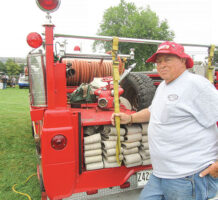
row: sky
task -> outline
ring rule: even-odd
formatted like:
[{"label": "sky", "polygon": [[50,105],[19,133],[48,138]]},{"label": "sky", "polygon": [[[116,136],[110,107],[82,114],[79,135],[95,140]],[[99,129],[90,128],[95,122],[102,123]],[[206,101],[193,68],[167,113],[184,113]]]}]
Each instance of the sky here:
[{"label": "sky", "polygon": [[[175,42],[182,43],[213,44],[218,45],[218,28],[217,24],[218,14],[218,0],[126,0],[126,2],[133,2],[136,6],[145,8],[148,6],[159,16],[160,20],[166,19],[171,30],[175,31]],[[0,12],[0,57],[25,57],[31,49],[26,42],[27,33],[34,32],[43,33],[44,29],[42,25],[45,21],[46,14],[37,7],[35,0],[21,0],[7,1],[1,1]],[[99,26],[102,21],[105,10],[112,6],[117,6],[121,0],[62,0],[59,9],[51,14],[53,22],[55,26],[54,32],[57,33],[77,35],[96,35]],[[84,52],[90,52],[92,41],[86,40],[72,40],[68,44],[67,49],[73,49],[74,45],[81,45]],[[204,48],[186,48],[187,52],[188,53],[195,58],[202,56],[208,50]]]}]

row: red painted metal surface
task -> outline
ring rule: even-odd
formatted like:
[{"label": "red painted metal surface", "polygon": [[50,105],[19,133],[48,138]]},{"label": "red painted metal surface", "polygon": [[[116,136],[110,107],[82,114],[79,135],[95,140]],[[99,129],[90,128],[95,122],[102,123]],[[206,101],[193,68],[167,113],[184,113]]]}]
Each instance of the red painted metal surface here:
[{"label": "red painted metal surface", "polygon": [[152,73],[148,73],[144,72],[146,73],[141,72],[144,74],[148,76],[152,79],[155,86],[157,86],[161,83],[162,79],[157,72]]},{"label": "red painted metal surface", "polygon": [[[57,109],[62,108],[66,108],[67,106],[67,99],[66,90],[67,92],[66,83],[66,65],[61,63],[57,63],[55,64],[54,65],[54,78],[55,82],[54,91],[54,96],[55,108]],[[49,91],[47,92],[51,92],[53,91]]]},{"label": "red painted metal surface", "polygon": [[215,73],[216,80],[215,81],[215,86],[217,90],[218,88],[218,70],[216,70]]},{"label": "red painted metal surface", "polygon": [[[114,88],[112,84],[110,84],[111,81],[113,81],[113,77],[106,77],[101,81],[109,83],[107,84],[108,85],[98,88],[100,89],[95,90],[94,94],[97,96],[98,96],[98,104],[101,108],[105,110],[105,109],[109,110],[108,109],[114,108],[114,97],[112,93],[114,92]],[[118,91],[119,96],[121,96],[123,94],[124,90],[120,87],[119,86]]]},{"label": "red painted metal surface", "polygon": [[[96,108],[88,109],[86,108],[82,109],[78,109],[78,112],[82,112],[81,113],[82,126],[86,126],[101,125],[110,125],[111,123],[111,116],[114,111],[113,109],[109,110],[104,110],[94,107]],[[120,112],[125,112],[130,114],[132,112],[123,108],[120,108]]]},{"label": "red painted metal surface", "polygon": [[[42,130],[41,141],[41,147],[42,167],[44,184],[46,192],[49,197],[53,199],[60,199],[71,195],[75,189],[76,184],[78,176],[78,117],[78,113],[71,113],[71,111],[66,109],[64,110],[59,110],[49,110],[45,111],[44,118],[44,125]],[[59,134],[64,135],[67,139],[67,144],[65,148],[61,150],[54,150],[51,145],[51,140],[54,136]]]},{"label": "red painted metal surface", "polygon": [[83,192],[89,190],[93,190],[98,189],[111,187],[115,186],[119,186],[123,184],[127,181],[129,177],[138,171],[142,170],[151,169],[151,165],[147,166],[141,166],[129,168],[127,168],[124,166],[119,167],[115,168],[109,168],[97,170],[87,171],[84,172],[78,177],[77,182],[77,187],[75,188],[75,192]]},{"label": "red painted metal surface", "polygon": [[75,91],[76,90],[78,86],[71,86],[69,87],[68,85],[67,89],[67,93],[71,93]]},{"label": "red painted metal surface", "polygon": [[30,108],[30,112],[31,120],[34,121],[42,120],[43,118],[44,113],[45,109],[46,108],[34,108],[32,105]]},{"label": "red painted metal surface", "polygon": [[54,67],[54,63],[53,46],[53,31],[54,25],[45,25],[45,39],[46,57],[46,74],[47,90],[47,94],[48,108],[50,109],[54,109],[55,107],[55,84]]}]

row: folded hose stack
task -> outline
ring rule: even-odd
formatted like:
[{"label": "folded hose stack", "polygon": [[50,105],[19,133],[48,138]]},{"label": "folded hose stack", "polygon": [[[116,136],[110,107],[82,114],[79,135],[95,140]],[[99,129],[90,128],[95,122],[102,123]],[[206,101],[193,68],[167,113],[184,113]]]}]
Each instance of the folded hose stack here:
[{"label": "folded hose stack", "polygon": [[88,170],[100,169],[103,168],[102,151],[101,141],[101,137],[100,133],[97,133],[92,135],[84,137],[84,160],[86,167],[87,171]]},{"label": "folded hose stack", "polygon": [[140,165],[142,165],[142,159],[139,153],[139,148],[141,144],[142,134],[142,130],[140,126],[138,125],[133,125],[131,126],[126,126],[126,130],[127,130],[126,134],[124,138],[124,142],[121,143],[121,145],[123,149],[123,153],[124,159],[123,159],[125,167],[132,167]]},{"label": "folded hose stack", "polygon": [[[115,127],[111,125],[106,125],[101,127],[101,129],[97,129],[93,127],[87,127],[84,131],[84,161],[86,170],[91,170],[105,168],[110,168],[119,167],[116,158],[116,150],[117,136],[117,132]],[[147,165],[151,164],[148,143],[147,128],[147,124],[138,125],[134,124],[135,125],[127,126],[124,128],[121,127],[120,130],[121,152],[119,158],[122,164],[128,167],[132,167],[142,165]]]},{"label": "folded hose stack", "polygon": [[[117,132],[115,127],[111,126],[104,126],[104,127],[101,133],[102,143],[103,156],[104,168],[106,168],[119,167],[119,166],[116,159],[116,150],[117,136]],[[120,140],[123,141],[124,141],[125,130],[124,128],[120,128]],[[122,162],[123,159],[123,156],[121,153],[119,158]],[[122,148],[121,151],[122,153]]]},{"label": "folded hose stack", "polygon": [[147,165],[151,164],[149,149],[148,142],[148,138],[147,134],[148,124],[142,124],[142,140],[140,148],[139,147],[139,152],[142,158],[142,165]]}]

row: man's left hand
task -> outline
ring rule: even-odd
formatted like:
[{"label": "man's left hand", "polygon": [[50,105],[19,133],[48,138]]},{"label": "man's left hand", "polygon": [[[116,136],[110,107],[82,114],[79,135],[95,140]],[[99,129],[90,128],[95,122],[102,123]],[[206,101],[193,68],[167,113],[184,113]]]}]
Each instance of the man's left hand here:
[{"label": "man's left hand", "polygon": [[216,178],[218,178],[218,161],[216,161],[216,162],[212,164],[207,168],[203,171],[201,172],[199,176],[202,177],[203,177],[209,174],[213,177]]}]

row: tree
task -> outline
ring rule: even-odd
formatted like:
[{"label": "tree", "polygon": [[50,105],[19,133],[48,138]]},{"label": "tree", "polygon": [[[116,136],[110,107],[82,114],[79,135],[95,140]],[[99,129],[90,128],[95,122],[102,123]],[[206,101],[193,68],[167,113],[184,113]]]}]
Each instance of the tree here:
[{"label": "tree", "polygon": [[7,69],[6,71],[6,67],[4,63],[0,61],[0,72],[2,72],[6,73]]},{"label": "tree", "polygon": [[22,71],[22,70],[21,66],[15,63],[12,59],[8,59],[5,64],[7,72],[7,73],[9,76],[14,75],[19,75]]},{"label": "tree", "polygon": [[[146,39],[161,40],[172,40],[174,37],[174,32],[170,30],[168,24],[166,20],[160,21],[158,16],[148,7],[145,9],[137,8],[134,3],[127,3],[123,0],[121,0],[118,6],[108,8],[104,13],[103,20],[97,33],[98,35],[111,36],[125,37]],[[145,60],[149,57],[156,51],[157,47],[156,45],[141,44],[127,43],[119,43],[119,51],[124,54],[129,54],[130,48],[135,48],[135,58],[137,65],[136,71],[140,71],[148,69],[152,65],[145,64]],[[93,45],[93,49],[95,50],[98,48],[102,49],[103,48],[107,51],[112,49],[112,42],[95,41]]]},{"label": "tree", "polygon": [[25,64],[20,64],[21,69],[20,73],[24,73]]},{"label": "tree", "polygon": [[216,49],[214,52],[213,65],[218,66],[218,51]]}]

